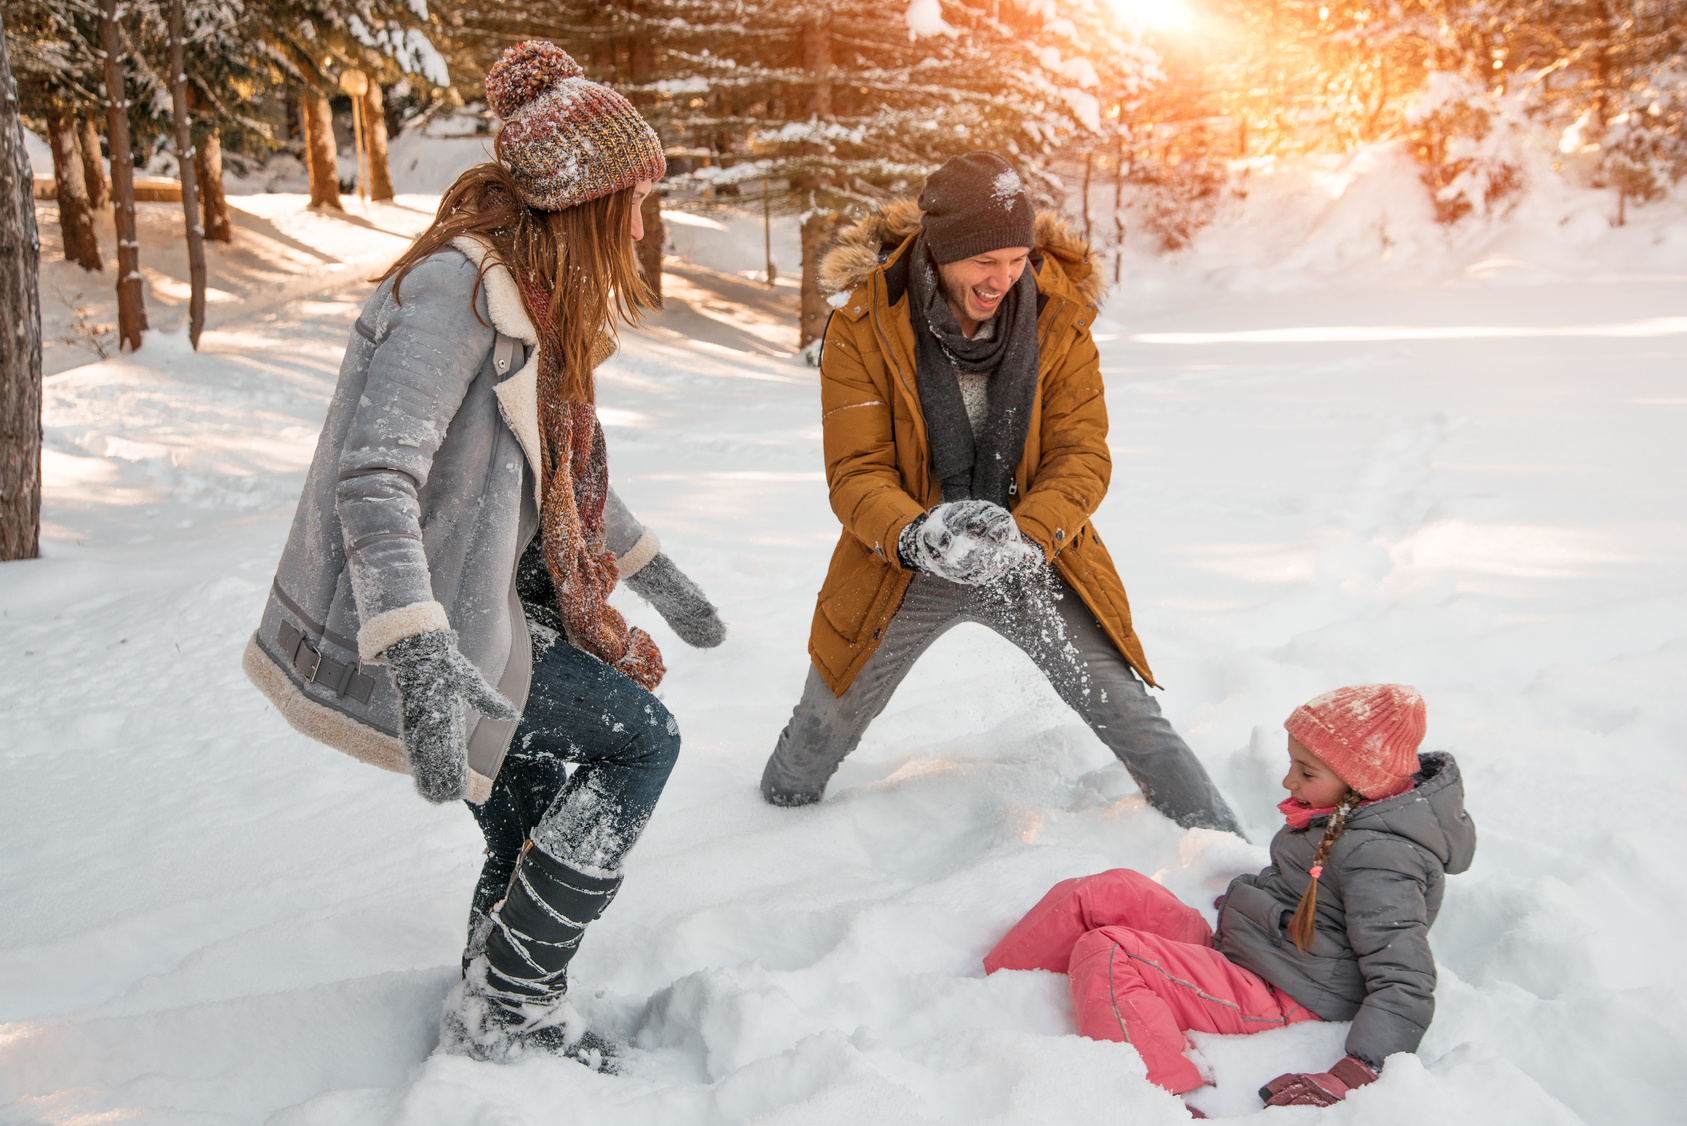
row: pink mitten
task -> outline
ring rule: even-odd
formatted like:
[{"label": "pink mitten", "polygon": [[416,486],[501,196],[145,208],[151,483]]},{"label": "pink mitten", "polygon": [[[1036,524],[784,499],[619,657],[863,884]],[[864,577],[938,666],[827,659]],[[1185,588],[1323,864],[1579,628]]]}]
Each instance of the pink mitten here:
[{"label": "pink mitten", "polygon": [[1326,1107],[1342,1100],[1353,1089],[1374,1082],[1379,1076],[1367,1064],[1353,1056],[1346,1056],[1325,1073],[1289,1073],[1274,1079],[1260,1089],[1259,1094],[1267,1106],[1293,1106],[1304,1105]]}]

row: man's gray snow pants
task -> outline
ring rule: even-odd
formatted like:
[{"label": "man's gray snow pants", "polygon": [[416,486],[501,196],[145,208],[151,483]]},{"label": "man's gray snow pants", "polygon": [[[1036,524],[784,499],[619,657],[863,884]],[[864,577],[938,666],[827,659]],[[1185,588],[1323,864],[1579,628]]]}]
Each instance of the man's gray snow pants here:
[{"label": "man's gray snow pants", "polygon": [[1124,764],[1150,804],[1180,825],[1242,833],[1233,813],[1206,772],[1079,597],[1046,567],[1032,576],[1016,576],[987,587],[960,586],[922,572],[913,579],[880,644],[843,695],[836,698],[812,665],[801,697],[766,766],[761,784],[765,799],[777,805],[803,805],[819,801],[832,774],[860,740],[919,657],[942,635],[961,622],[979,622],[1024,650],[1060,695]]}]

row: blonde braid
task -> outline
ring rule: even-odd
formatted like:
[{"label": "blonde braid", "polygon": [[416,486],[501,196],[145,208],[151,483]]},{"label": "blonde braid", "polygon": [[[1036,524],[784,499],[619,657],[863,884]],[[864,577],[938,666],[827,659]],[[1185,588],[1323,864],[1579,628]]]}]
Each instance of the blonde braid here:
[{"label": "blonde braid", "polygon": [[1314,935],[1318,884],[1322,868],[1335,841],[1343,829],[1348,816],[1358,803],[1359,795],[1349,789],[1338,802],[1331,815],[1326,829],[1312,859],[1309,881],[1289,925],[1289,936],[1303,953],[1309,948]]}]

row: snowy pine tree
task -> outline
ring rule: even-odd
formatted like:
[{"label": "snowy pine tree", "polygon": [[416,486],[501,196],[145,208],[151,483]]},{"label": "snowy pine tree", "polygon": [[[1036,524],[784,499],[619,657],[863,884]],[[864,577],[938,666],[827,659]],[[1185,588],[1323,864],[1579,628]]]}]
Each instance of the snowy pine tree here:
[{"label": "snowy pine tree", "polygon": [[[1018,163],[1047,202],[1060,194],[1044,166],[1045,158],[1076,136],[1104,146],[1114,134],[1104,109],[1157,74],[1154,56],[1137,44],[1103,0],[997,0],[989,5],[946,0],[692,0],[632,0],[606,5],[560,0],[513,9],[485,0],[465,0],[440,7],[453,55],[478,54],[482,70],[502,47],[529,37],[552,39],[573,53],[592,78],[620,88],[648,116],[670,151],[675,182],[721,200],[744,194],[776,211],[803,214],[805,294],[813,289],[814,261],[838,215],[917,188],[930,171],[950,156],[978,149],[994,150]],[[816,311],[804,313],[804,335],[815,331]]]}]

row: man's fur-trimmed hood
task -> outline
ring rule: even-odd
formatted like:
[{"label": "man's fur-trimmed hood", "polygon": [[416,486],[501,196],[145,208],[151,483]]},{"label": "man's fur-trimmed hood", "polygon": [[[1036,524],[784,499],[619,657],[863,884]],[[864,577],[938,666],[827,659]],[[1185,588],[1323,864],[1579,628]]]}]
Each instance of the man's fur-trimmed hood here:
[{"label": "man's fur-trimmed hood", "polygon": [[[914,198],[908,197],[890,202],[842,231],[820,260],[819,277],[821,288],[828,293],[848,292],[863,284],[903,242],[919,231],[923,214]],[[1035,250],[1058,263],[1062,272],[1084,301],[1099,306],[1107,289],[1102,274],[1091,263],[1088,244],[1056,212],[1039,209],[1035,226]]]}]

